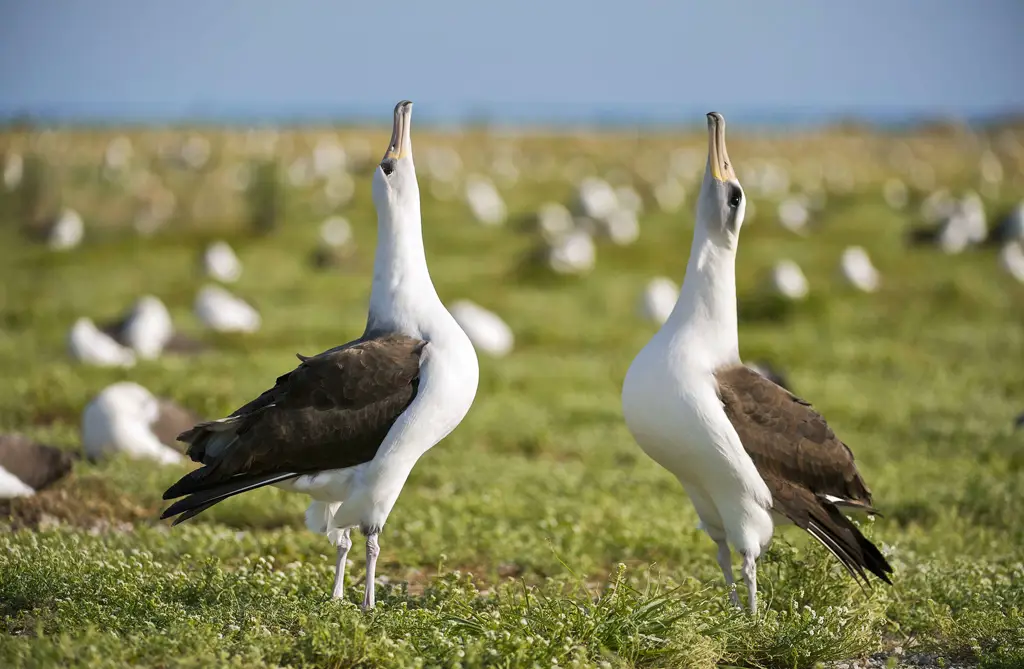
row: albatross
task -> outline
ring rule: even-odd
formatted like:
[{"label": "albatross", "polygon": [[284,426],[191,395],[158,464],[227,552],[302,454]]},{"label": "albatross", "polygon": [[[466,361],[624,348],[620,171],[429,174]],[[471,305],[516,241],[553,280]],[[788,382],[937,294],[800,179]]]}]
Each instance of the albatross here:
[{"label": "albatross", "polygon": [[892,569],[880,551],[840,512],[843,507],[873,513],[871,493],[857,469],[851,452],[810,405],[741,363],[738,343],[735,264],[739,234],[745,211],[745,197],[726,151],[724,117],[712,112],[708,117],[709,153],[697,208],[697,221],[683,285],[671,317],[634,359],[623,382],[622,403],[627,427],[643,450],[679,479],[700,517],[700,525],[718,546],[717,557],[734,605],[740,605],[734,586],[731,548],[740,552],[750,611],[756,613],[756,561],[770,542],[776,523],[794,523],[823,544],[858,582],[868,583],[867,571],[889,584]]},{"label": "albatross", "polygon": [[392,140],[373,177],[373,197],[378,216],[378,239],[367,323],[361,338],[311,357],[299,356],[300,365],[278,378],[274,386],[224,419],[200,423],[178,438],[189,444],[188,456],[204,465],[183,477],[165,492],[164,499],[184,498],[169,506],[162,517],[176,516],[175,525],[232,496],[270,484],[314,498],[305,516],[309,529],[326,534],[338,549],[333,598],[342,598],[351,527],[359,527],[366,537],[366,568],[364,609],[374,608],[375,567],[379,551],[378,537],[416,461],[454,429],[468,413],[478,386],[478,362],[472,343],[440,301],[428,273],[421,230],[420,201],[411,143],[411,101],[402,101],[395,107]]}]

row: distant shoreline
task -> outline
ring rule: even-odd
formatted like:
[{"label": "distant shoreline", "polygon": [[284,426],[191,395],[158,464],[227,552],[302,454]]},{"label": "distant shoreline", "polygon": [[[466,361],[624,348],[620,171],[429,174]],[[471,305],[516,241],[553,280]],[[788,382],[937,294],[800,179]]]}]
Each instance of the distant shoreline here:
[{"label": "distant shoreline", "polygon": [[[179,125],[237,126],[243,125],[306,126],[312,125],[359,126],[385,125],[380,105],[338,106],[315,106],[271,109],[265,105],[254,104],[244,108],[197,107],[191,110],[169,106],[129,105],[80,106],[62,105],[0,109],[0,127],[26,126],[156,126]],[[482,105],[471,109],[455,110],[423,103],[417,109],[419,123],[438,128],[558,129],[575,128],[606,129],[682,129],[703,127],[704,110],[649,105],[657,111],[582,105],[509,105],[495,110]],[[824,110],[790,109],[758,110],[740,107],[724,107],[731,122],[753,129],[785,130],[846,125],[860,125],[875,128],[905,129],[935,124],[1004,125],[1024,122],[1024,109],[1014,108],[966,113],[954,111],[910,109],[842,109]]]}]

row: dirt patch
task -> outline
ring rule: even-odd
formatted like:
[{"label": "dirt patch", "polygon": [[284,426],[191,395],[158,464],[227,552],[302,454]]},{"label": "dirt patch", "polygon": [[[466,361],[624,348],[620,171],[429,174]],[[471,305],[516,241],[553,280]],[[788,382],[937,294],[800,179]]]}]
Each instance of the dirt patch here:
[{"label": "dirt patch", "polygon": [[143,505],[135,499],[120,493],[101,479],[93,477],[81,478],[71,475],[58,484],[31,497],[0,500],[0,521],[9,523],[14,529],[39,529],[55,522],[88,529],[95,528],[97,524],[114,525],[144,521],[151,521],[159,515],[159,508]]}]

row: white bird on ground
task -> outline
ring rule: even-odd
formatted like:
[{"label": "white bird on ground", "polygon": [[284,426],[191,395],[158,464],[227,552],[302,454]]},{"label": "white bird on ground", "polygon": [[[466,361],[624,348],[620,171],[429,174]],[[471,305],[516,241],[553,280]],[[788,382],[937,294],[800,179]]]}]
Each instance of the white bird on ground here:
[{"label": "white bird on ground", "polygon": [[785,199],[779,203],[777,212],[779,220],[783,227],[792,232],[799,234],[804,234],[810,215],[808,207],[806,202],[800,198],[796,197],[791,197]]},{"label": "white bird on ground", "polygon": [[159,399],[139,384],[125,381],[109,385],[87,404],[82,416],[81,435],[83,448],[88,457],[95,460],[121,453],[137,459],[149,459],[164,465],[184,462],[182,454],[162,440],[173,442],[177,434],[193,426],[195,416],[171,402]]},{"label": "white bird on ground", "polygon": [[585,216],[596,220],[600,220],[610,215],[620,207],[615,191],[607,181],[596,177],[586,177],[580,183],[577,190],[578,201],[580,212]]},{"label": "white bird on ground", "polygon": [[452,316],[469,338],[478,352],[482,352],[494,357],[502,357],[506,355],[512,350],[514,343],[514,336],[511,329],[500,316],[468,300],[463,299],[457,301],[450,306],[449,310]]},{"label": "white bird on ground", "polygon": [[642,293],[639,305],[639,311],[642,317],[657,324],[662,325],[667,320],[675,306],[679,296],[679,286],[673,281],[666,277],[655,277],[648,282]]},{"label": "white bird on ground", "polygon": [[776,263],[771,272],[771,278],[772,284],[777,293],[790,300],[803,300],[809,292],[809,284],[799,265],[793,261],[786,259]]},{"label": "white bird on ground", "polygon": [[75,323],[70,331],[68,343],[70,353],[73,358],[86,364],[105,367],[130,367],[135,365],[136,361],[135,353],[129,348],[124,347],[107,334],[98,329],[92,320],[86,317],[81,317]]},{"label": "white bird on ground", "polygon": [[236,332],[251,333],[257,331],[261,325],[261,318],[259,312],[253,307],[242,299],[235,296],[222,287],[214,285],[207,285],[200,289],[194,301],[194,311],[199,320],[210,329],[220,332]]},{"label": "white bird on ground", "polygon": [[47,237],[47,244],[51,250],[65,251],[77,247],[81,242],[84,236],[84,224],[80,215],[72,209],[64,209],[49,230]]},{"label": "white bird on ground", "polygon": [[227,283],[236,282],[242,273],[242,263],[232,248],[226,241],[217,241],[208,245],[203,254],[203,267],[206,274],[215,280]]},{"label": "white bird on ground", "polygon": [[61,479],[71,471],[73,458],[72,453],[53,447],[37,443],[23,435],[17,434],[2,434],[0,438],[0,499],[32,496]]},{"label": "white bird on ground", "polygon": [[478,361],[472,344],[438,297],[427,268],[421,231],[420,198],[411,148],[411,102],[403,101],[395,107],[392,140],[373,177],[373,196],[378,215],[378,239],[366,331],[361,338],[311,357],[300,356],[299,367],[277,378],[276,385],[226,418],[199,424],[184,436],[190,458],[204,464],[165,491],[164,499],[182,498],[167,509],[162,517],[178,516],[175,523],[186,520],[228,497],[268,484],[314,497],[306,515],[307,527],[325,534],[338,547],[333,597],[342,598],[346,559],[351,546],[350,529],[358,526],[367,537],[364,609],[374,608],[378,537],[416,461],[460,424],[474,400],[478,382]]},{"label": "white bird on ground", "polygon": [[562,204],[555,202],[550,202],[540,206],[536,214],[537,224],[543,239],[550,241],[568,233],[572,230],[575,224],[571,212]]},{"label": "white bird on ground", "polygon": [[842,252],[840,263],[840,269],[843,277],[853,287],[864,292],[874,292],[878,288],[880,281],[880,276],[878,271],[873,265],[866,251],[861,246],[849,246]]},{"label": "white bird on ground", "polygon": [[1000,263],[1003,269],[1015,279],[1020,282],[1024,283],[1024,242],[1016,240],[1007,243],[1002,246],[999,255]]},{"label": "white bird on ground", "polygon": [[698,206],[690,257],[678,303],[667,322],[634,359],[625,377],[622,394],[623,412],[628,428],[645,453],[676,476],[692,501],[703,528],[718,546],[718,560],[734,605],[740,605],[734,586],[731,548],[740,552],[750,611],[757,612],[756,561],[770,543],[776,523],[794,523],[819,540],[853,576],[867,582],[866,571],[889,583],[892,569],[878,549],[839,510],[845,506],[872,512],[870,492],[856,468],[851,452],[809,405],[741,363],[739,352],[735,268],[739,235],[744,216],[745,196],[726,151],[723,117],[715,112],[708,115],[709,155]]},{"label": "white bird on ground", "polygon": [[565,275],[576,274],[583,274],[593,269],[596,259],[596,248],[592,237],[585,230],[579,229],[574,230],[553,240],[548,247],[547,259],[549,267],[556,273]]},{"label": "white bird on ground", "polygon": [[505,223],[507,216],[507,208],[505,203],[494,184],[488,178],[478,175],[472,175],[466,180],[465,197],[471,211],[478,222],[488,226],[497,226]]},{"label": "white bird on ground", "polygon": [[636,213],[627,209],[620,208],[613,211],[597,222],[598,228],[602,234],[615,244],[619,246],[627,246],[636,242],[640,234],[640,227]]},{"label": "white bird on ground", "polygon": [[138,299],[132,307],[123,325],[122,339],[141,359],[155,359],[161,354],[174,335],[173,325],[167,308],[159,298],[148,294]]}]

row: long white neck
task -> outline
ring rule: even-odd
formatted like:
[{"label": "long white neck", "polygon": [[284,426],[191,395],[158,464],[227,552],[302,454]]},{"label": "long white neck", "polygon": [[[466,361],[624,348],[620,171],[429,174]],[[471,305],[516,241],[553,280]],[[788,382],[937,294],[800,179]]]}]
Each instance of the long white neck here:
[{"label": "long white neck", "polygon": [[429,277],[422,236],[419,202],[415,201],[403,208],[390,207],[378,213],[378,237],[367,327],[367,331],[382,330],[398,331],[420,337],[430,326],[433,314],[444,308]]},{"label": "long white neck", "polygon": [[680,354],[690,360],[709,363],[712,369],[740,361],[738,339],[735,269],[736,248],[724,248],[710,240],[704,227],[698,222],[696,226],[685,278],[676,304],[662,331],[670,334],[678,346]]}]

